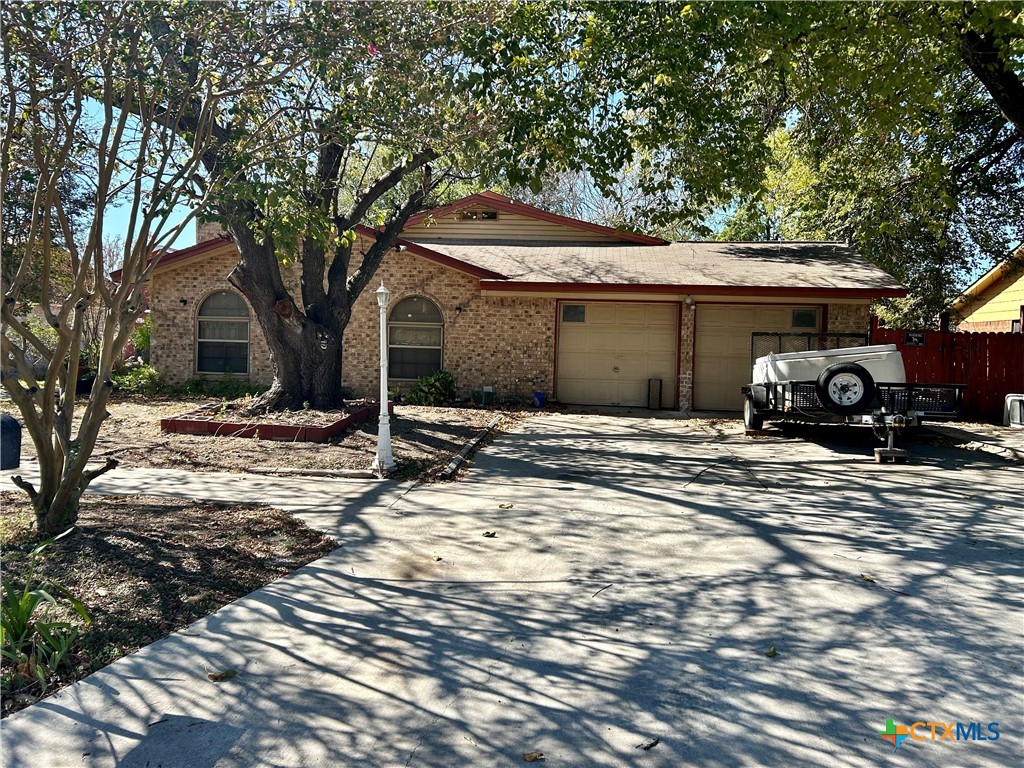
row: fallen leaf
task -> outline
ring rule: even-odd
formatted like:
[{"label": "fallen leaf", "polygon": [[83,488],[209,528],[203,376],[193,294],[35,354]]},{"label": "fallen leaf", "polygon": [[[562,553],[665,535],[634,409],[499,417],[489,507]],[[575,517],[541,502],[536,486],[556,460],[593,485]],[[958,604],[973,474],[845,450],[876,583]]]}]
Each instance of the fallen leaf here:
[{"label": "fallen leaf", "polygon": [[544,754],[538,751],[523,754],[523,758],[525,762],[530,762],[545,761]]},{"label": "fallen leaf", "polygon": [[777,650],[775,646],[771,646],[765,654],[768,658],[773,658],[777,656]]},{"label": "fallen leaf", "polygon": [[218,682],[232,678],[237,675],[237,671],[232,668],[219,672],[212,672],[207,675],[208,679],[214,682]]},{"label": "fallen leaf", "polygon": [[504,504],[500,504],[499,507],[501,509],[511,509],[515,506],[511,503],[506,503]]},{"label": "fallen leaf", "polygon": [[872,583],[875,583],[875,579],[874,579],[870,576],[871,575],[863,574],[864,573],[860,574],[860,578],[864,581]]},{"label": "fallen leaf", "polygon": [[491,531],[487,531],[483,533],[483,536],[489,538],[495,538],[496,536],[496,532]]},{"label": "fallen leaf", "polygon": [[646,751],[651,749],[660,743],[660,738],[652,738],[642,743],[637,745],[636,749],[641,749]]},{"label": "fallen leaf", "polygon": [[432,558],[434,561],[438,561],[442,560],[442,557],[438,555],[434,554]]}]

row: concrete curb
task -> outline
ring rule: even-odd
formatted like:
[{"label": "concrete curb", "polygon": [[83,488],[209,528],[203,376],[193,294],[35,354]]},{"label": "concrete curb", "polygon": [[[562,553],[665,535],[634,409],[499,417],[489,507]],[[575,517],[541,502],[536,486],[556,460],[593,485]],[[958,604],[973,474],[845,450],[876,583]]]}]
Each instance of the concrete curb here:
[{"label": "concrete curb", "polygon": [[246,469],[247,473],[262,475],[276,475],[299,476],[364,479],[377,479],[377,474],[371,470],[349,469],[332,470],[311,468],[307,469],[301,468],[273,467],[251,467]]},{"label": "concrete curb", "polygon": [[470,453],[476,450],[482,442],[494,429],[501,420],[501,416],[496,416],[485,429],[480,432],[477,436],[463,446],[457,455],[455,455],[447,466],[438,476],[438,480],[450,480],[456,471],[466,459]]}]

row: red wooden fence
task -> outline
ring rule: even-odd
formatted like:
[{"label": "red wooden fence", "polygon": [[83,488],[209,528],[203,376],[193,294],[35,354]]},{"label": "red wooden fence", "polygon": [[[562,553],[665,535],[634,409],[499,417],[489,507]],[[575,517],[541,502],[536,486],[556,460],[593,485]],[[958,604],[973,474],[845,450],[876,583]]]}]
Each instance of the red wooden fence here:
[{"label": "red wooden fence", "polygon": [[1001,423],[1005,394],[1024,392],[1024,333],[955,332],[947,331],[891,329],[878,326],[876,319],[872,317],[871,344],[896,344],[902,354],[909,383],[966,384],[963,419]]}]

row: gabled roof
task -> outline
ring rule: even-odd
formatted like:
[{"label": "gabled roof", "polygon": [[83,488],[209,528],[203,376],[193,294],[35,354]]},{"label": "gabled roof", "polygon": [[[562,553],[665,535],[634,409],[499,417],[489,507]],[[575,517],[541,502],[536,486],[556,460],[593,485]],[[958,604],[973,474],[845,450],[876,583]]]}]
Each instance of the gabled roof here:
[{"label": "gabled roof", "polygon": [[488,190],[461,198],[446,206],[428,211],[411,217],[406,226],[406,231],[430,218],[438,219],[463,209],[477,205],[508,213],[512,213],[587,232],[605,235],[610,238],[625,242],[649,245],[659,245],[667,242],[662,239],[617,229],[555,214]]},{"label": "gabled roof", "polygon": [[1024,246],[1018,246],[1011,256],[998,263],[965,290],[961,296],[952,302],[951,309],[958,311],[962,310],[979,298],[981,294],[1003,278],[1012,276],[1024,267]]},{"label": "gabled roof", "polygon": [[[210,253],[231,242],[230,238],[226,236],[221,236],[178,250],[166,253],[161,259],[157,268],[162,269],[171,265]],[[110,273],[111,280],[116,283],[120,283],[123,270],[118,268]]]},{"label": "gabled roof", "polygon": [[[416,255],[447,267],[452,268],[482,279],[505,279],[504,275],[470,263],[457,260],[445,254],[430,248],[400,237],[396,242],[396,246],[400,247]],[[374,238],[379,232],[365,225],[356,225],[355,231],[359,234],[368,238]]]}]

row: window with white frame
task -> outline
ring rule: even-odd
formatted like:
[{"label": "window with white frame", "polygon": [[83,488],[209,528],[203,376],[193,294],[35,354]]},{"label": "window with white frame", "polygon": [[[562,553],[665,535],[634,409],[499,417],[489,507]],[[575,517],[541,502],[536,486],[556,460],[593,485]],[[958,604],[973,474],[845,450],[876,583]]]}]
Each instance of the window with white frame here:
[{"label": "window with white frame", "polygon": [[199,309],[197,336],[197,373],[248,374],[249,333],[249,312],[244,300],[235,292],[223,291],[211,295],[205,299]]},{"label": "window with white frame", "polygon": [[432,301],[424,297],[413,296],[401,300],[391,312],[388,329],[389,341],[389,378],[413,380],[435,373],[442,369],[443,319],[440,311]]}]

